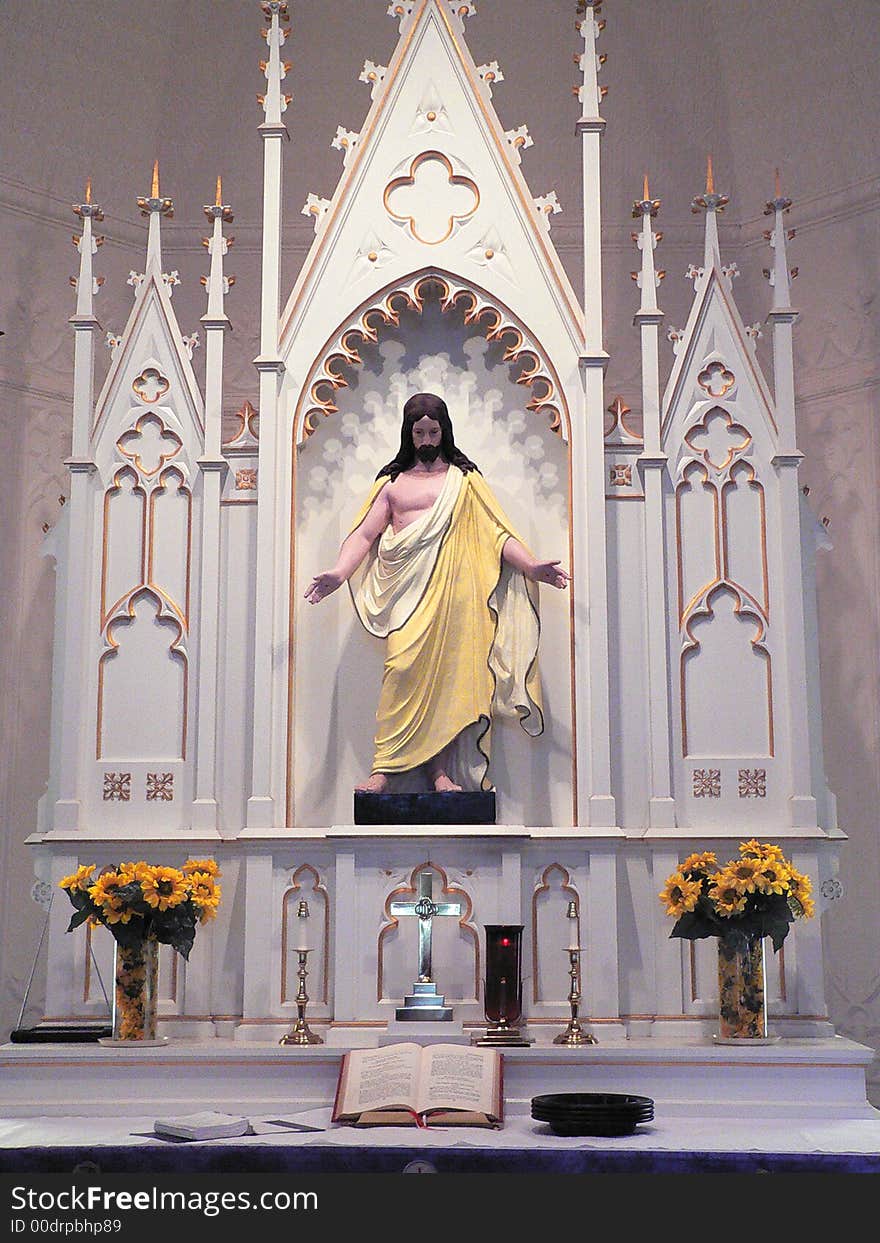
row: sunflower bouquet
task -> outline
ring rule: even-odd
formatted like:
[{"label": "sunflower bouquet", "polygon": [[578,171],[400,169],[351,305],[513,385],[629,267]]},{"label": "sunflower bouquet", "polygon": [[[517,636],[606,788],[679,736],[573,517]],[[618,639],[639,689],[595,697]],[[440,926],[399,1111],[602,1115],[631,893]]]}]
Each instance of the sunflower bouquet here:
[{"label": "sunflower bouquet", "polygon": [[193,946],[197,926],[215,917],[221,896],[220,871],[214,860],[188,859],[181,869],[142,862],[127,862],[105,868],[95,875],[95,865],[84,865],[58,883],[66,891],[75,911],[66,930],[71,931],[87,921],[106,926],[121,947],[134,950],[149,937],[173,947],[187,959]]},{"label": "sunflower bouquet", "polygon": [[809,877],[796,870],[779,847],[752,839],[740,844],[738,857],[720,866],[714,853],[709,851],[689,855],[667,879],[659,897],[666,907],[666,913],[677,920],[669,936],[693,940],[714,937],[730,942],[745,938],[770,937],[775,952],[780,949],[794,919],[813,917],[814,908]]}]

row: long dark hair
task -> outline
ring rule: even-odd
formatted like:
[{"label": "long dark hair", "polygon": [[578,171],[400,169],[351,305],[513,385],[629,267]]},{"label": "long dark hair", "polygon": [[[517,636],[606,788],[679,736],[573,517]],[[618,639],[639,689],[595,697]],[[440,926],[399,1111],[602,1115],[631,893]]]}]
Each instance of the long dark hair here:
[{"label": "long dark hair", "polygon": [[441,450],[446,461],[456,466],[465,473],[480,469],[456,447],[454,440],[452,424],[446,404],[440,397],[429,393],[419,393],[410,397],[404,405],[400,445],[397,455],[378,472],[377,479],[387,475],[394,481],[400,473],[409,469],[415,464],[416,457],[412,433],[414,424],[426,416],[436,421],[441,427]]}]

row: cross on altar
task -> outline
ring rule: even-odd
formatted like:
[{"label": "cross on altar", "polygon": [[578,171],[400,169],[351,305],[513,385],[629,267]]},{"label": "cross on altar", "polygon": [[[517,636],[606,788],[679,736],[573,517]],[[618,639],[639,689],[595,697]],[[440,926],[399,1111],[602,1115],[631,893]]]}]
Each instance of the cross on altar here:
[{"label": "cross on altar", "polygon": [[458,916],[462,913],[462,904],[458,902],[435,903],[432,896],[433,876],[431,872],[425,871],[418,874],[418,899],[414,901],[394,901],[390,907],[390,913],[395,916],[417,916],[419,920],[419,946],[418,979],[421,983],[432,981],[431,947],[432,943],[432,922],[435,917]]}]

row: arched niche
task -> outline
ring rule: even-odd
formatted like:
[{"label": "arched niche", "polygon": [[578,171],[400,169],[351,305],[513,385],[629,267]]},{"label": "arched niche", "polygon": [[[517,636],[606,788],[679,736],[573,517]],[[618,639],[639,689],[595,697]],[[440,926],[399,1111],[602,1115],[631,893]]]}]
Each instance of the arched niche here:
[{"label": "arched niche", "polygon": [[[288,824],[352,823],[352,785],[369,772],[384,648],[359,626],[346,588],[314,607],[302,599],[312,575],[332,565],[379,469],[397,453],[402,407],[411,393],[431,390],[447,400],[458,446],[478,465],[523,541],[538,555],[571,564],[569,409],[557,372],[528,329],[483,293],[440,273],[423,273],[364,305],[331,338],[311,368],[292,414],[292,516]],[[498,792],[498,822],[523,825],[571,822],[573,703],[569,593],[542,587],[540,660],[545,700],[545,733],[533,741],[511,720],[494,725],[492,777]]]}]

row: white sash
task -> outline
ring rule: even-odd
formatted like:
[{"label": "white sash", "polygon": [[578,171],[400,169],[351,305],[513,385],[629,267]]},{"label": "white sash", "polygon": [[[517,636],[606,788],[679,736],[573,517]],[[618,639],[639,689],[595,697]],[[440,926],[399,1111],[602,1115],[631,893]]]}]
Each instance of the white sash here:
[{"label": "white sash", "polygon": [[464,479],[463,473],[456,467],[450,465],[441,491],[433,505],[424,515],[396,534],[390,522],[368,557],[362,576],[351,592],[359,619],[370,634],[383,638],[406,623],[424,594],[452,516]]}]

